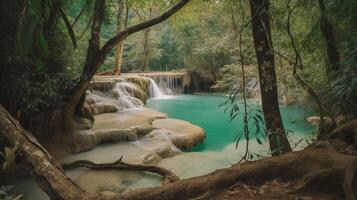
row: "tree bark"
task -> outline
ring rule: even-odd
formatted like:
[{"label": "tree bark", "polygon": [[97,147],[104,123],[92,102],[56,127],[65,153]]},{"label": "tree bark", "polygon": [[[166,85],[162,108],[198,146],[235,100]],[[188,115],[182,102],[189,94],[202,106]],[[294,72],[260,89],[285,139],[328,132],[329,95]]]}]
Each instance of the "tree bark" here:
[{"label": "tree bark", "polygon": [[[128,18],[127,18],[128,16],[126,12],[124,16],[124,8],[126,4],[125,5],[124,0],[119,0],[118,3],[119,4],[118,9],[117,25],[117,29],[118,33],[122,31],[126,26]],[[124,45],[124,40],[122,40],[117,44],[116,49],[115,60],[115,64],[114,75],[120,75],[122,62],[122,58]],[[127,8],[126,11],[127,12],[128,12]]]},{"label": "tree bark", "polygon": [[63,174],[63,170],[58,163],[38,142],[32,134],[22,129],[21,125],[6,111],[2,105],[0,105],[0,131],[12,146],[17,146],[20,154],[24,156],[29,170],[35,177],[41,188],[53,199],[73,200],[76,199],[89,199],[89,195],[81,189],[71,180]]},{"label": "tree bark", "polygon": [[97,71],[101,66],[104,62],[106,57],[110,52],[117,44],[128,36],[132,34],[158,24],[171,16],[187,4],[191,0],[180,0],[177,4],[161,15],[157,17],[139,24],[131,26],[116,34],[117,35],[110,39],[100,49],[100,33],[101,25],[103,18],[104,0],[96,0],[94,8],[94,14],[91,34],[91,38],[89,42],[85,66],[78,82],[71,91],[69,97],[65,102],[64,111],[64,129],[75,130],[77,126],[72,122],[75,117],[75,109],[82,95],[84,95],[86,91],[89,86],[91,80]]},{"label": "tree bark", "polygon": [[17,19],[17,31],[16,29],[17,34],[17,38],[16,38],[19,45],[21,43],[21,39],[23,30],[23,26],[25,15],[27,11],[28,4],[28,0],[21,0],[20,3],[20,8]]},{"label": "tree bark", "polygon": [[141,63],[142,67],[142,68],[144,72],[148,72],[149,70],[149,39],[150,29],[146,29],[145,31],[144,29],[144,35],[143,48],[143,52],[142,65]]},{"label": "tree bark", "polygon": [[261,96],[265,122],[271,151],[274,156],[291,151],[290,145],[287,139],[282,121],[279,107],[277,89],[277,85],[273,49],[271,38],[269,15],[269,0],[250,0],[253,36],[259,72]]},{"label": "tree bark", "polygon": [[326,8],[325,1],[323,0],[318,0],[321,15],[320,18],[320,29],[323,36],[325,40],[327,47],[327,55],[330,66],[330,68],[328,68],[328,72],[333,71],[335,71],[339,69],[339,60],[340,60],[335,38],[334,33],[333,27],[328,17],[328,14]]},{"label": "tree bark", "polygon": [[97,164],[87,160],[80,160],[69,163],[62,163],[62,167],[65,169],[72,169],[76,168],[81,167],[97,170],[101,170],[116,169],[123,170],[142,171],[149,172],[157,174],[163,177],[164,178],[163,183],[163,184],[172,183],[180,180],[175,174],[168,170],[157,166],[134,164],[125,163],[121,161],[122,157],[120,159],[112,163],[109,163]]}]

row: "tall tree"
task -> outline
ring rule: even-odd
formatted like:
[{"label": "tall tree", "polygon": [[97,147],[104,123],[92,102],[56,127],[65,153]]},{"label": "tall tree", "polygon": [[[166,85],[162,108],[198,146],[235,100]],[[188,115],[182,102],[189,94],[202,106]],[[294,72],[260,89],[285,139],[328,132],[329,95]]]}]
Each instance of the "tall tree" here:
[{"label": "tall tree", "polygon": [[335,38],[334,33],[333,27],[328,17],[327,9],[326,8],[325,1],[323,0],[318,0],[321,15],[320,18],[320,26],[321,32],[326,42],[327,50],[326,48],[327,54],[327,55],[330,67],[328,69],[327,67],[329,73],[329,71],[334,71],[338,70],[338,66],[339,60],[340,60]]},{"label": "tall tree", "polygon": [[[127,0],[119,0],[118,3],[118,8],[117,27],[117,32],[120,32],[126,28],[128,20],[129,9],[128,2]],[[122,60],[124,45],[124,40],[122,40],[117,44],[116,48],[115,61],[114,75],[119,75],[121,71]],[[125,9],[125,13],[124,11]]]},{"label": "tall tree", "polygon": [[261,91],[262,105],[270,147],[273,155],[274,156],[291,151],[291,148],[286,136],[279,108],[277,89],[277,84],[274,59],[274,53],[271,38],[270,22],[269,17],[269,0],[250,0],[252,26],[253,36],[259,72],[260,86]]},{"label": "tall tree", "polygon": [[[141,23],[147,20],[146,18],[151,18],[153,14],[154,10],[154,3],[156,3],[160,1],[149,0],[148,1],[138,2],[133,6],[133,10],[134,10],[138,18],[138,19]],[[143,54],[141,62],[141,67],[144,72],[148,72],[149,71],[150,49],[150,40],[149,42],[151,30],[152,29],[148,28],[144,30],[143,31]]]}]

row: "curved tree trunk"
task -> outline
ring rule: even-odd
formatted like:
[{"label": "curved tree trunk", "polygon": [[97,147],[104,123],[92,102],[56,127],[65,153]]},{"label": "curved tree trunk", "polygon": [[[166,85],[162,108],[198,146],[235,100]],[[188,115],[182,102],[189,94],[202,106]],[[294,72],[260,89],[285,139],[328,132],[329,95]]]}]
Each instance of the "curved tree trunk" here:
[{"label": "curved tree trunk", "polygon": [[259,70],[260,88],[265,122],[271,151],[273,155],[278,155],[292,150],[286,136],[281,117],[278,100],[276,76],[273,49],[271,38],[269,15],[269,0],[250,0],[253,36]]}]

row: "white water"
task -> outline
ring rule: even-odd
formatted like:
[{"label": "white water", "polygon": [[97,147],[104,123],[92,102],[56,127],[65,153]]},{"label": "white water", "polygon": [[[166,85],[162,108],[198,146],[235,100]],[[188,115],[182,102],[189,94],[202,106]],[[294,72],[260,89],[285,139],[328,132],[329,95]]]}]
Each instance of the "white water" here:
[{"label": "white water", "polygon": [[168,96],[164,94],[153,79],[149,78],[148,78],[150,82],[150,97],[153,98],[165,98]]},{"label": "white water", "polygon": [[183,94],[183,76],[169,75],[162,74],[162,75],[151,76],[150,79],[151,77],[162,90],[164,94],[168,95]]},{"label": "white water", "polygon": [[118,97],[119,104],[125,108],[126,109],[134,108],[139,107],[133,103],[133,91],[127,91],[127,88],[131,88],[126,85],[126,82],[120,82],[116,84],[115,88],[113,88],[113,92],[114,91],[117,93]]}]

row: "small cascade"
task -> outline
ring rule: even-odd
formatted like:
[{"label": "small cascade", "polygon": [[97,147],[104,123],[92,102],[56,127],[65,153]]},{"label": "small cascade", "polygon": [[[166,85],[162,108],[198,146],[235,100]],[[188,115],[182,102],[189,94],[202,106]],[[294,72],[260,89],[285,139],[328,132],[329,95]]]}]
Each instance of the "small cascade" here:
[{"label": "small cascade", "polygon": [[138,137],[136,131],[133,129],[103,129],[105,130],[100,130],[96,132],[95,133],[97,140],[98,143],[115,142],[123,143],[126,142],[132,142],[138,140]]},{"label": "small cascade", "polygon": [[152,98],[160,98],[167,97],[171,95],[176,95],[185,93],[185,88],[189,87],[190,80],[186,73],[182,72],[152,72],[148,73],[138,73],[137,75],[145,77],[149,79],[150,81],[150,94]]},{"label": "small cascade", "polygon": [[155,81],[153,79],[149,78],[148,78],[150,82],[150,88],[149,93],[150,91],[150,97],[153,98],[164,98],[166,96],[157,85]]},{"label": "small cascade", "polygon": [[116,83],[115,87],[112,90],[113,95],[117,97],[118,101],[119,104],[125,109],[127,109],[139,107],[143,105],[143,103],[138,99],[134,97],[134,90],[137,88],[133,88],[133,87],[130,83],[126,82],[118,82],[120,83]]},{"label": "small cascade", "polygon": [[163,90],[164,94],[168,95],[183,94],[183,89],[182,76],[180,76],[173,74],[157,74],[159,75],[149,76],[158,84],[159,88],[160,88]]}]

